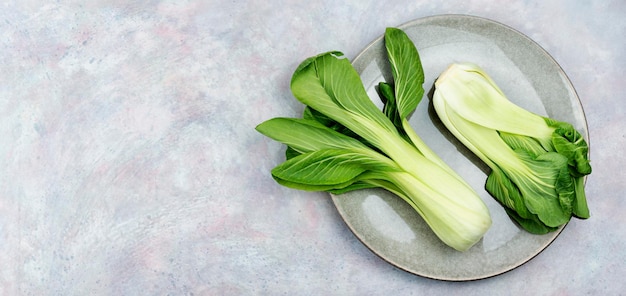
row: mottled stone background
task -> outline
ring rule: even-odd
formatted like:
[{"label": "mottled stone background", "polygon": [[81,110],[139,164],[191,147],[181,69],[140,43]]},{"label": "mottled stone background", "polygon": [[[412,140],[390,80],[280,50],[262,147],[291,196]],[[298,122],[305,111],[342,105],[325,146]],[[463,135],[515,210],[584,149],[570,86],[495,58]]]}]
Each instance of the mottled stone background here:
[{"label": "mottled stone background", "polygon": [[[625,160],[626,8],[625,1],[355,1],[16,1],[0,4],[0,263],[0,295],[280,295],[490,295],[616,295],[624,293],[626,270]],[[588,221],[574,220],[548,249],[524,266],[497,277],[469,283],[449,283],[420,278],[393,267],[369,251],[350,233],[326,194],[301,192],[277,186],[268,171],[282,160],[283,147],[253,131],[256,125],[273,116],[297,116],[303,107],[292,98],[287,85],[295,66],[304,58],[328,50],[341,50],[351,59],[386,28],[425,16],[446,13],[473,14],[505,23],[534,39],[560,63],[578,92],[587,115],[594,172],[586,185],[592,216]]]}]

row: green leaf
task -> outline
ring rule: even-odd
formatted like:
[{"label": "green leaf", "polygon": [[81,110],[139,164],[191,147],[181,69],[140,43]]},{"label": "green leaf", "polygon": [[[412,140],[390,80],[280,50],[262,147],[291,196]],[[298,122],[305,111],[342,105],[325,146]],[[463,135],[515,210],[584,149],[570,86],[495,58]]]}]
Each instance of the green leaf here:
[{"label": "green leaf", "polygon": [[529,154],[534,157],[547,152],[544,148],[536,139],[531,137],[503,132],[498,132],[501,138],[512,150],[520,149],[525,151]]},{"label": "green leaf", "polygon": [[336,103],[326,91],[319,77],[317,67],[317,62],[325,56],[331,56],[339,61],[338,57],[343,54],[336,52],[328,52],[314,57],[308,58],[298,66],[292,77],[290,86],[293,94],[299,101],[313,109],[317,110],[326,116],[342,124],[352,119],[347,112]]},{"label": "green leaf", "polygon": [[414,44],[406,34],[402,30],[395,28],[387,28],[385,35],[385,44],[389,61],[392,69],[393,83],[380,82],[378,86],[378,92],[380,97],[384,104],[383,112],[390,120],[396,128],[401,137],[408,143],[412,145],[422,156],[438,165],[452,176],[456,178],[461,179],[434,151],[427,146],[414,130],[408,122],[408,118],[422,99],[424,92],[423,84],[424,82],[424,73],[419,54]]},{"label": "green leaf", "polygon": [[571,215],[573,211],[574,204],[576,196],[576,189],[574,179],[570,174],[567,166],[562,166],[558,174],[555,184],[555,190],[556,190],[559,202],[564,213]]},{"label": "green leaf", "polygon": [[353,138],[361,142],[372,149],[376,149],[375,147],[360,136],[351,130],[336,121],[321,113],[315,110],[308,106],[304,108],[303,117],[305,119],[309,119],[317,121],[329,128],[349,137]]},{"label": "green leaf", "polygon": [[364,181],[355,181],[355,182],[343,188],[327,190],[330,193],[338,195],[340,194],[344,194],[351,191],[366,189],[372,188],[376,188],[381,187],[375,184],[368,183]]},{"label": "green leaf", "polygon": [[285,152],[285,156],[287,160],[299,155],[303,154],[301,153],[289,146],[288,145]]},{"label": "green leaf", "polygon": [[347,128],[336,121],[321,113],[315,110],[308,106],[306,106],[303,112],[303,119],[315,120],[325,126],[341,133],[345,135],[344,131],[352,132]]},{"label": "green leaf", "polygon": [[376,147],[380,148],[386,145],[384,137],[398,135],[397,131],[393,125],[369,98],[362,84],[360,77],[347,59],[338,57],[336,53],[327,53],[315,57],[313,62],[307,61],[304,66],[300,66],[291,79],[291,90],[295,97],[301,102],[351,130]]},{"label": "green leaf", "polygon": [[300,153],[304,153],[322,149],[335,148],[356,148],[367,149],[367,146],[355,139],[335,131],[314,120],[307,119],[285,118],[278,117],[266,121],[258,125],[256,129],[261,133],[275,140],[285,144]]},{"label": "green leaf", "polygon": [[389,129],[391,124],[369,98],[363,86],[359,75],[352,66],[349,60],[343,58],[335,52],[317,55],[312,62],[304,62],[305,66],[300,66],[292,77],[291,86],[292,92],[298,100],[338,122],[346,126],[343,115],[352,113],[361,115]]},{"label": "green leaf", "polygon": [[381,172],[372,170],[364,173],[355,178],[353,183],[346,187],[338,189],[329,190],[330,193],[337,194],[341,194],[346,193],[350,191],[363,189],[370,188],[383,188],[394,193],[402,192],[397,186],[387,180],[388,178],[385,172]]},{"label": "green leaf", "polygon": [[[354,114],[358,114],[377,123],[381,126],[390,131],[395,131],[391,123],[371,100],[365,90],[359,75],[352,66],[349,60],[345,59],[338,59],[334,56],[330,55],[326,55],[319,58],[316,64],[319,80],[325,89],[327,94],[339,105],[344,109]],[[323,113],[323,110],[316,109]]]},{"label": "green leaf", "polygon": [[574,176],[579,177],[590,174],[592,170],[588,158],[588,146],[582,135],[569,124],[565,123],[560,123],[558,127],[554,131],[552,135],[552,142],[557,152],[567,157],[569,166],[573,167]]},{"label": "green leaf", "polygon": [[398,169],[389,162],[385,162],[365,154],[346,149],[324,149],[306,153],[292,158],[279,165],[272,170],[272,174],[275,178],[289,182],[307,185],[336,185],[340,184],[345,186],[345,182],[351,182],[358,176],[369,170],[386,171],[393,171]]},{"label": "green leaf", "polygon": [[294,72],[294,73],[298,73],[305,70],[307,68],[312,64],[314,64],[317,59],[322,56],[327,55],[332,55],[338,57],[343,57],[343,53],[339,51],[331,51],[323,53],[310,57],[301,62]]},{"label": "green leaf", "polygon": [[521,218],[530,219],[534,214],[530,213],[526,207],[523,197],[519,189],[506,175],[503,171],[496,169],[489,174],[485,185],[485,189],[498,201],[505,207],[516,211]]},{"label": "green leaf", "polygon": [[335,190],[339,190],[343,188],[349,188],[355,181],[352,180],[337,184],[323,184],[325,185],[294,182],[287,180],[282,179],[274,175],[272,176],[277,183],[283,186],[295,189],[306,191],[321,192],[321,191],[330,192]]},{"label": "green leaf", "polygon": [[384,104],[383,113],[389,118],[399,131],[402,131],[403,127],[402,126],[402,118],[401,118],[397,108],[396,99],[394,93],[394,88],[389,84],[384,82],[380,82],[378,86],[378,92],[380,97]]},{"label": "green leaf", "polygon": [[537,215],[528,211],[523,198],[519,190],[503,172],[499,170],[493,170],[487,178],[486,189],[504,208],[509,217],[518,223],[518,225],[527,231],[534,234],[544,234],[557,229],[556,227],[548,227],[539,219]]},{"label": "green leaf", "polygon": [[573,204],[573,214],[577,217],[582,219],[586,219],[590,217],[590,215],[587,203],[586,196],[584,189],[584,177],[579,177],[574,179],[574,184],[576,192],[575,197]]},{"label": "green leaf", "polygon": [[[396,100],[394,92],[394,88],[389,84],[384,82],[380,82],[378,86],[378,90],[379,96],[384,103],[383,112],[390,120],[396,128],[399,134],[409,143],[413,143],[413,141],[417,141],[421,142],[421,140],[414,132],[408,123],[406,119],[401,118],[397,108]],[[429,149],[425,145],[421,147],[416,147],[422,154],[422,150]],[[414,138],[413,140],[411,137],[412,135]],[[436,157],[438,161],[438,156],[436,156]]]},{"label": "green leaf", "polygon": [[424,75],[420,57],[414,44],[403,30],[395,28],[387,28],[385,34],[385,44],[393,75],[395,90],[395,100],[397,107],[397,111],[401,119],[405,119],[414,111],[421,100],[424,93],[423,85],[424,81]]},{"label": "green leaf", "polygon": [[509,217],[518,223],[518,225],[527,231],[534,234],[544,234],[557,229],[556,227],[548,227],[539,219],[537,215],[530,212],[525,205],[524,199],[516,185],[507,177],[505,173],[500,170],[493,170],[487,178],[486,189],[504,208]]},{"label": "green leaf", "polygon": [[510,218],[517,222],[519,226],[530,233],[539,235],[548,233],[554,231],[558,229],[558,227],[551,227],[547,226],[540,221],[535,215],[531,218],[523,218],[519,216],[517,212],[508,208],[505,208],[506,213],[508,214]]},{"label": "green leaf", "polygon": [[548,152],[533,159],[527,152],[520,150],[516,150],[518,157],[525,163],[528,168],[528,172],[521,174],[517,172],[510,177],[516,184],[523,196],[527,207],[530,212],[536,214],[543,223],[551,227],[556,227],[568,222],[571,216],[571,212],[564,211],[561,204],[556,187],[558,176],[562,172],[562,168],[566,167],[566,158],[555,152]]}]

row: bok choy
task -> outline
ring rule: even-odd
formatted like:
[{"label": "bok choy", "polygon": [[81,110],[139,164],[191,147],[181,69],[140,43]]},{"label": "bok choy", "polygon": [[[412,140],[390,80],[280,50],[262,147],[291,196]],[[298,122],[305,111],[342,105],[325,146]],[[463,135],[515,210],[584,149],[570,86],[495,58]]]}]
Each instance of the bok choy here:
[{"label": "bok choy", "polygon": [[262,134],[287,145],[286,161],[271,170],[272,176],[279,184],[292,188],[311,191],[324,191],[336,194],[367,188],[383,188],[397,195],[409,204],[425,221],[433,231],[444,243],[457,250],[464,251],[479,241],[491,225],[491,218],[487,207],[470,186],[425,145],[408,123],[408,117],[414,110],[422,98],[424,77],[417,49],[405,33],[397,28],[388,28],[385,33],[385,44],[393,73],[394,83],[381,83],[381,91],[386,91],[384,112],[377,108],[368,96],[359,75],[340,51],[328,52],[306,59],[296,69],[290,84],[292,92],[296,99],[306,105],[302,118],[274,118],[260,124],[256,129]]},{"label": "bok choy", "polygon": [[591,173],[591,168],[588,158],[588,146],[582,135],[570,124],[532,113],[512,103],[489,76],[480,68],[473,64],[465,63],[452,65],[436,79],[433,103],[436,112],[443,123],[454,136],[491,168],[485,187],[487,191],[501,203],[510,217],[531,233],[541,234],[556,230],[560,226],[566,223],[574,216],[584,219],[590,217],[584,190],[584,176]]}]

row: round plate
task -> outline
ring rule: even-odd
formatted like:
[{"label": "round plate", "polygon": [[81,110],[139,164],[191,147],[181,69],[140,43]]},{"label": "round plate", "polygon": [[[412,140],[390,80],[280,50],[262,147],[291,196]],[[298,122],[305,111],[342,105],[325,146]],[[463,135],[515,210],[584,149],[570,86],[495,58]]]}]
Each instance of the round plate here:
[{"label": "round plate", "polygon": [[[533,235],[522,230],[508,217],[501,206],[485,191],[484,186],[489,168],[454,138],[439,121],[430,102],[434,80],[450,64],[456,62],[471,62],[479,65],[491,76],[511,101],[530,111],[572,124],[588,139],[586,120],[578,96],[564,72],[551,56],[532,40],[511,28],[496,22],[478,17],[459,15],[443,15],[419,19],[399,26],[412,40],[419,51],[425,74],[425,95],[409,122],[420,137],[447,163],[472,186],[486,203],[492,216],[493,225],[481,240],[467,252],[459,252],[443,244],[434,234],[416,212],[399,198],[384,190],[362,190],[332,197],[334,204],[352,232],[371,250],[385,260],[403,270],[425,277],[442,280],[455,281],[477,280],[501,274],[517,267],[530,260],[548,246],[559,234],[564,227],[545,235]],[[382,107],[374,87],[381,81],[393,81],[382,35],[364,49],[353,61],[371,98]]]}]

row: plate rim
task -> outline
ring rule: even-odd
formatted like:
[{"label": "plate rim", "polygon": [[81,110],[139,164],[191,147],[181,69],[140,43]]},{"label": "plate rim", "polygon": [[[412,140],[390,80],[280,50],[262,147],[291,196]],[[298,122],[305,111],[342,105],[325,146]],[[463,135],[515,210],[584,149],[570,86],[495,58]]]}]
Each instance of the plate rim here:
[{"label": "plate rim", "polygon": [[[532,260],[550,246],[559,236],[571,220],[559,227],[556,231],[551,233],[552,237],[523,259],[512,265],[495,271],[475,276],[456,277],[436,276],[413,270],[385,256],[375,249],[369,244],[363,238],[346,219],[345,213],[338,204],[338,195],[330,194],[334,205],[340,216],[355,237],[369,250],[383,260],[401,270],[425,278],[448,282],[461,282],[476,281],[495,277],[509,272],[516,269]],[[566,88],[572,91],[572,95],[578,103],[583,121],[583,133],[589,147],[588,156],[591,154],[591,149],[589,131],[587,118],[579,96],[571,81],[559,63],[538,43],[520,31],[500,22],[484,17],[466,14],[440,14],[422,17],[405,22],[395,27],[404,30],[411,27],[441,19],[470,19],[474,21],[484,22],[501,27],[514,33],[520,38],[524,39],[531,44],[548,60],[554,65],[562,77]],[[375,46],[385,38],[383,33],[365,46],[350,62],[353,64],[363,57],[371,48]],[[588,177],[584,176],[585,185]]]}]

